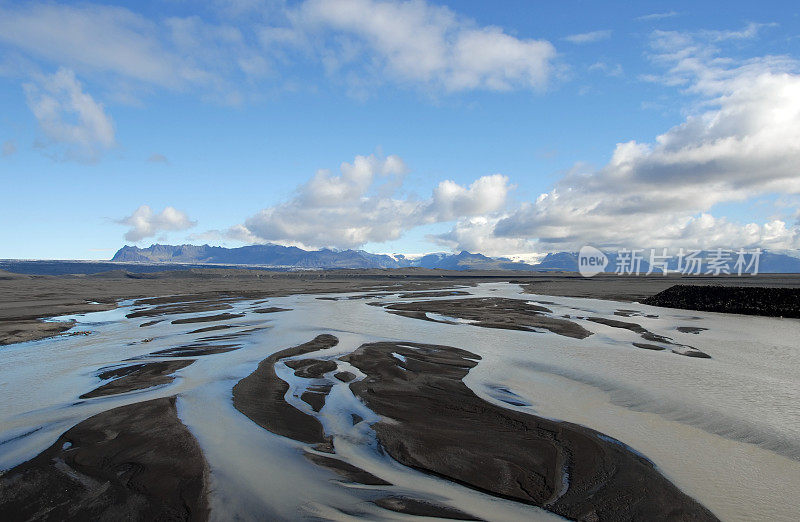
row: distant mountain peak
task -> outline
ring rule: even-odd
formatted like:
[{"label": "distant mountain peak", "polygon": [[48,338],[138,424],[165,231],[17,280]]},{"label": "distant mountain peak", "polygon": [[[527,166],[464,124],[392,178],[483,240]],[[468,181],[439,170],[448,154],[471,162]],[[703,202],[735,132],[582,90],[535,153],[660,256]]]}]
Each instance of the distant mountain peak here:
[{"label": "distant mountain peak", "polygon": [[[268,267],[312,269],[361,268],[393,268],[416,267],[433,269],[468,270],[578,271],[578,253],[565,251],[548,253],[534,264],[502,257],[492,257],[463,250],[457,254],[439,252],[420,255],[386,254],[372,253],[362,250],[338,250],[327,248],[316,250],[307,250],[268,243],[234,248],[205,245],[173,245],[153,244],[146,248],[123,245],[111,260],[116,262],[245,265]],[[800,273],[800,260],[797,253],[780,253],[765,250],[761,257],[760,272],[783,273]],[[605,271],[613,272],[616,266],[617,252],[606,251],[610,261]],[[641,272],[647,272],[649,266],[646,259],[642,259]]]},{"label": "distant mountain peak", "polygon": [[437,268],[453,270],[480,269],[493,270],[502,269],[532,270],[536,267],[522,263],[516,263],[504,258],[495,259],[481,254],[474,254],[464,250],[457,254],[439,253],[409,256],[398,254],[376,254],[361,250],[341,250],[326,248],[318,250],[309,250],[272,244],[253,245],[235,248],[218,247],[206,245],[171,245],[153,244],[148,247],[125,246],[120,249],[111,260],[117,262],[170,263],[244,265],[327,269],[340,268],[397,268],[410,267]]}]

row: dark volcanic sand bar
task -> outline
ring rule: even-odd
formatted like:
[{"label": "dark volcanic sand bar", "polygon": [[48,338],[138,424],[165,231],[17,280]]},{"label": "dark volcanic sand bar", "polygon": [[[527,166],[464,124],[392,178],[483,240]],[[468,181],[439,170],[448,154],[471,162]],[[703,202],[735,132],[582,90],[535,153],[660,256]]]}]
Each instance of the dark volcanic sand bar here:
[{"label": "dark volcanic sand bar", "polygon": [[[597,317],[589,317],[587,320],[615,328],[627,329],[638,334],[647,341],[664,343],[675,347],[672,352],[682,355],[699,358],[710,358],[709,355],[691,346],[676,344],[669,338],[653,333],[636,323],[627,322]],[[662,350],[665,348],[646,343],[637,343],[632,343],[635,347],[653,350]]]},{"label": "dark volcanic sand bar", "polygon": [[327,441],[322,426],[318,420],[285,402],[284,397],[289,388],[289,384],[279,378],[276,373],[274,366],[280,359],[302,355],[338,345],[338,340],[335,336],[324,334],[307,343],[275,353],[262,361],[254,372],[233,387],[233,405],[241,412],[257,424],[273,433],[307,443],[323,443]]},{"label": "dark volcanic sand bar", "polygon": [[11,469],[0,478],[0,512],[5,520],[204,520],[208,518],[207,493],[207,466],[198,444],[178,418],[173,397],[149,401],[113,409],[90,418],[67,431],[49,448],[36,457]]},{"label": "dark volcanic sand bar", "polygon": [[668,344],[672,344],[670,339],[653,333],[636,323],[622,321],[598,317],[588,317],[587,320],[615,328],[626,329],[641,335],[646,340],[656,342],[662,342]]},{"label": "dark volcanic sand bar", "polygon": [[183,346],[161,350],[151,353],[150,356],[163,357],[193,357],[218,354],[240,349],[243,345],[233,344],[220,344],[218,345],[202,343],[196,343]]},{"label": "dark volcanic sand bar", "polygon": [[222,314],[213,315],[209,316],[200,316],[182,319],[173,320],[171,324],[185,324],[203,322],[209,322],[222,321],[236,318],[240,318],[245,316],[245,314],[222,313]]},{"label": "dark volcanic sand bar", "polygon": [[676,328],[679,332],[685,333],[698,334],[702,332],[707,330],[707,328],[700,327],[684,326],[680,326]]},{"label": "dark volcanic sand bar", "polygon": [[[138,309],[126,315],[127,318],[152,317],[166,315],[223,310],[233,308],[230,304],[219,302],[215,300],[210,300],[206,301],[199,301],[158,306],[151,308]],[[134,303],[144,303],[149,300],[144,300]]]},{"label": "dark volcanic sand bar", "polygon": [[334,377],[343,382],[349,382],[356,378],[356,375],[351,372],[347,371],[342,371],[334,374]]},{"label": "dark volcanic sand bar", "polygon": [[284,364],[295,371],[295,375],[302,378],[318,378],[328,372],[335,370],[337,366],[335,362],[330,360],[323,360],[313,359],[298,359],[286,361]]},{"label": "dark volcanic sand bar", "polygon": [[[360,369],[368,377],[350,384],[351,390],[370,408],[387,419],[372,425],[382,446],[399,463],[502,497],[535,505],[571,519],[595,520],[716,520],[713,514],[673,485],[656,470],[652,463],[620,443],[591,429],[569,423],[549,420],[496,406],[477,397],[461,380],[480,358],[472,353],[452,347],[405,343],[382,342],[362,345],[358,350],[342,358]],[[398,360],[392,353],[403,355],[405,362]]]},{"label": "dark volcanic sand bar", "polygon": [[287,308],[273,307],[269,307],[265,308],[262,308],[250,310],[255,313],[257,313],[264,314],[282,312],[286,311],[290,311],[292,310]]},{"label": "dark volcanic sand bar", "polygon": [[326,398],[332,387],[331,384],[326,384],[322,385],[315,385],[309,386],[307,390],[301,396],[301,400],[302,400],[311,406],[314,411],[319,412],[325,405]]},{"label": "dark volcanic sand bar", "polygon": [[[207,342],[214,342],[235,340],[249,335],[255,332],[271,328],[268,326],[258,326],[235,332],[201,337],[196,340],[204,343]],[[231,327],[240,326],[244,326],[242,325],[231,325]]]},{"label": "dark volcanic sand bar", "polygon": [[736,286],[796,288],[800,286],[800,274],[762,274],[752,277],[681,277],[676,275],[647,277],[623,276],[601,274],[589,279],[574,273],[531,273],[516,271],[465,271],[431,270],[415,268],[388,270],[330,270],[303,272],[291,272],[222,268],[206,268],[141,274],[128,273],[122,270],[92,275],[37,276],[0,272],[0,345],[48,337],[60,333],[40,318],[113,309],[119,300],[157,296],[163,297],[140,299],[134,305],[161,308],[154,311],[156,315],[171,311],[178,313],[177,308],[165,309],[159,305],[193,305],[194,309],[179,312],[206,311],[218,305],[225,309],[232,300],[259,299],[296,294],[314,294],[376,290],[393,293],[426,290],[452,289],[454,285],[469,286],[482,282],[511,282],[521,284],[531,293],[563,296],[640,301],[678,283]]},{"label": "dark volcanic sand bar", "polygon": [[104,371],[97,376],[103,380],[115,378],[116,379],[80,396],[83,399],[118,394],[151,387],[172,382],[175,378],[171,374],[193,363],[191,360],[179,360],[136,364]]},{"label": "dark volcanic sand bar", "polygon": [[21,320],[11,324],[0,324],[0,346],[19,342],[23,342],[58,335],[68,330],[74,326],[74,322],[62,322],[50,321],[44,322],[36,320]]},{"label": "dark volcanic sand bar", "polygon": [[455,520],[480,520],[466,513],[448,506],[444,506],[427,501],[403,496],[392,496],[378,499],[374,501],[375,504],[385,509],[410,515]]},{"label": "dark volcanic sand bar", "polygon": [[222,325],[218,325],[207,327],[201,328],[187,332],[187,334],[192,334],[203,333],[212,331],[216,331],[228,329],[233,327],[233,325],[228,325],[224,324]]},{"label": "dark volcanic sand bar", "polygon": [[316,464],[327,468],[353,482],[368,485],[390,485],[392,484],[371,474],[357,467],[336,458],[324,456],[308,452],[304,452],[305,457]]},{"label": "dark volcanic sand bar", "polygon": [[552,311],[544,307],[531,304],[527,300],[502,298],[468,298],[464,299],[442,300],[392,304],[387,306],[387,310],[409,317],[441,322],[424,315],[429,312],[462,319],[474,321],[473,325],[491,328],[522,330],[528,331],[537,328],[545,329],[560,335],[581,339],[589,336],[592,333],[572,321],[548,316]]},{"label": "dark volcanic sand bar", "polygon": [[689,285],[678,284],[644,300],[645,304],[664,307],[741,314],[779,317],[800,318],[800,288],[733,287]]},{"label": "dark volcanic sand bar", "polygon": [[418,298],[427,298],[440,297],[457,296],[470,295],[469,292],[460,290],[455,290],[451,291],[433,291],[427,292],[405,293],[399,295],[398,297],[403,299]]}]

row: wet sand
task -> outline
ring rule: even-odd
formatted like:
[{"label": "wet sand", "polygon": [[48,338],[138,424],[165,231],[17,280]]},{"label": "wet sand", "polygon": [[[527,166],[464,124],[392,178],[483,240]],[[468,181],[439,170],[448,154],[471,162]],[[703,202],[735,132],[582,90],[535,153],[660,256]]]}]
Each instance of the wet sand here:
[{"label": "wet sand", "polygon": [[[667,347],[651,344],[654,342],[661,343],[668,346],[674,353],[691,357],[702,358],[710,358],[709,355],[691,346],[683,344],[676,343],[670,338],[662,335],[658,335],[651,332],[637,323],[609,319],[597,317],[586,317],[587,320],[614,328],[619,328],[628,330],[638,334],[649,343],[631,343],[636,347],[653,350],[665,350]],[[681,331],[682,326],[677,329]]]},{"label": "wet sand", "polygon": [[477,363],[479,356],[453,347],[405,343],[368,343],[343,358],[367,375],[365,379],[352,382],[349,387],[371,409],[386,418],[372,426],[383,448],[400,463],[498,496],[532,504],[574,520],[717,520],[711,513],[664,478],[649,461],[617,441],[585,427],[545,419],[495,406],[479,398],[461,380]]},{"label": "wet sand", "polygon": [[451,290],[454,286],[471,286],[481,282],[515,282],[533,294],[575,297],[587,297],[625,301],[641,301],[676,284],[785,288],[800,288],[800,274],[761,274],[755,277],[651,276],[621,276],[601,274],[589,279],[574,273],[538,273],[507,271],[457,271],[418,269],[372,270],[338,270],[291,272],[208,268],[182,271],[132,274],[122,270],[92,275],[54,276],[35,276],[0,272],[0,345],[52,337],[69,327],[40,322],[42,318],[112,309],[122,299],[139,299],[138,305],[163,305],[160,309],[143,311],[154,316],[192,311],[197,312],[228,309],[231,301],[307,293],[368,292],[373,296],[380,296],[388,290],[396,292]]},{"label": "wet sand", "polygon": [[10,321],[0,323],[0,346],[55,336],[67,331],[73,327],[73,323],[69,322],[45,322],[35,319],[24,319],[22,320]]},{"label": "wet sand", "polygon": [[[657,471],[650,461],[618,441],[583,426],[554,421],[496,406],[478,397],[461,381],[481,358],[475,354],[454,347],[397,342],[369,343],[339,358],[366,374],[349,385],[355,396],[383,419],[371,425],[383,450],[400,464],[498,497],[531,504],[574,520],[717,520],[708,510],[679,490]],[[301,357],[337,345],[337,338],[322,334],[310,342],[281,351],[263,360],[257,370],[234,386],[234,406],[268,431],[306,443],[315,443],[329,454],[337,452],[315,418],[299,411],[284,400],[290,386],[276,376],[275,363],[290,357],[296,358],[285,362],[299,377],[316,379],[337,368],[333,361]],[[471,515],[419,501],[388,497],[375,501],[384,508],[409,514],[474,519]],[[332,456],[307,452],[306,457],[354,482],[376,485],[389,483]],[[330,385],[310,388],[322,397],[332,389]]]},{"label": "wet sand", "polygon": [[[397,342],[367,344],[341,359],[367,375],[361,379],[348,370],[331,374],[329,383],[310,386],[300,398],[316,412],[322,411],[334,380],[346,382],[357,397],[384,419],[372,425],[383,449],[400,464],[500,497],[538,506],[568,518],[587,520],[672,519],[715,520],[712,514],[665,479],[649,461],[620,442],[583,426],[545,419],[492,405],[476,395],[461,381],[481,357],[454,347]],[[386,274],[333,279],[321,274],[265,282],[249,273],[231,283],[216,275],[151,278],[82,278],[79,295],[56,294],[74,282],[71,278],[17,278],[0,281],[10,292],[0,295],[0,344],[59,334],[68,323],[39,322],[34,319],[63,313],[114,308],[116,300],[146,289],[163,296],[137,300],[128,318],[153,318],[141,325],[226,322],[191,330],[193,334],[228,330],[244,314],[224,312],[240,299],[294,293],[291,283],[302,293],[371,290],[358,298],[386,297],[390,291],[371,292],[377,288],[389,288],[398,298],[431,300],[385,303],[388,312],[445,324],[456,318],[481,327],[529,331],[541,329],[575,339],[584,339],[593,333],[566,317],[554,317],[544,301],[533,304],[524,299],[490,298],[445,299],[464,292],[434,289],[472,284],[485,280],[472,274],[451,277]],[[74,426],[39,456],[0,475],[0,511],[13,514],[11,519],[134,517],[202,520],[207,517],[207,469],[198,444],[177,417],[174,397],[143,402],[106,411]],[[257,425],[278,435],[314,446],[305,450],[306,458],[352,482],[381,486],[388,482],[338,458],[334,446],[319,420],[285,401],[290,385],[276,375],[275,364],[286,364],[298,378],[320,380],[339,366],[332,360],[315,357],[313,353],[338,345],[334,335],[321,335],[307,343],[279,351],[263,360],[253,373],[232,388],[232,405]],[[80,397],[91,400],[167,384],[194,360],[140,362],[150,357],[197,358],[239,349],[241,344],[229,342],[261,326],[252,329],[200,338],[193,342],[151,352],[128,365],[99,371],[100,380],[113,379]],[[373,501],[378,506],[400,513],[472,520],[472,515],[424,500],[390,494]],[[669,348],[685,356],[702,357],[703,353],[651,332],[635,322],[586,317],[591,322],[636,333],[649,343],[632,343],[635,347],[652,350]],[[534,276],[525,288],[558,285],[566,293],[586,290],[571,278]],[[664,278],[637,286],[623,279],[625,292],[656,292]],[[24,284],[51,292],[46,299],[33,292],[29,302],[24,301]],[[22,336],[15,330],[20,325],[41,325]],[[250,311],[271,314],[289,309],[267,307]],[[677,331],[701,335],[704,329],[687,326]],[[621,307],[619,316],[636,317],[638,312]],[[173,314],[196,314],[192,317],[170,320]],[[508,275],[483,275],[501,281]],[[782,285],[795,279],[766,281]],[[191,288],[192,294],[171,293]],[[354,425],[364,419],[353,414]]]},{"label": "wet sand", "polygon": [[[426,301],[392,304],[385,308],[392,313],[418,319],[449,323],[448,317],[462,319],[481,327],[532,331],[538,329],[544,329],[560,335],[581,339],[590,336],[591,332],[571,321],[545,314],[552,314],[552,310],[520,299],[490,298],[470,298],[464,299]],[[428,313],[440,314],[446,318],[430,317]]]},{"label": "wet sand", "polygon": [[275,371],[275,364],[282,359],[306,354],[335,346],[338,342],[337,338],[331,335],[320,335],[308,343],[280,351],[265,359],[252,374],[238,383],[233,389],[233,403],[236,408],[258,425],[276,434],[308,443],[324,443],[328,440],[319,421],[313,417],[304,413],[285,402],[284,397],[290,386],[278,377]]},{"label": "wet sand", "polygon": [[0,477],[0,509],[4,520],[201,520],[208,519],[207,490],[207,466],[198,444],[177,417],[174,397],[154,400],[113,409],[90,418],[67,431],[50,447],[37,457],[10,470]]},{"label": "wet sand", "polygon": [[374,503],[382,508],[408,515],[439,518],[453,520],[480,520],[468,514],[456,509],[435,504],[429,501],[399,496],[391,496],[377,499]]},{"label": "wet sand", "polygon": [[343,461],[335,458],[305,451],[304,456],[312,462],[333,471],[347,480],[356,483],[365,485],[382,486],[392,485],[390,483],[354,466]]},{"label": "wet sand", "polygon": [[[289,272],[208,268],[182,271],[134,274],[120,271],[90,275],[60,276],[35,276],[0,272],[0,345],[41,339],[60,334],[72,327],[71,323],[42,322],[43,318],[115,309],[119,300],[138,299],[133,305],[141,308],[131,312],[128,318],[151,317],[155,319],[140,326],[156,324],[172,314],[197,313],[230,309],[230,303],[239,300],[291,295],[299,293],[337,293],[361,291],[369,287],[377,290],[412,291],[452,287],[453,283],[447,278],[451,274],[467,286],[487,277],[498,277],[491,274],[479,274],[466,277],[458,272],[423,270],[348,270]],[[264,314],[280,311],[265,309]]]},{"label": "wet sand", "polygon": [[173,373],[193,363],[193,360],[180,360],[178,361],[170,361],[136,364],[103,371],[98,374],[98,378],[102,380],[114,379],[111,381],[79,397],[82,399],[93,398],[130,392],[172,382],[174,378]]}]

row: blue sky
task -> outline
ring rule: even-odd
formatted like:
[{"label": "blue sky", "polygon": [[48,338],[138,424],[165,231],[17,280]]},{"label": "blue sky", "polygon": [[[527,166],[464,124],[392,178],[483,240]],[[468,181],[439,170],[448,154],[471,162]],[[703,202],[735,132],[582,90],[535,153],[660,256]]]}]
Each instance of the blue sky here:
[{"label": "blue sky", "polygon": [[238,245],[263,242],[412,253],[466,249],[494,255],[526,256],[592,244],[610,248],[627,246],[799,248],[798,209],[800,150],[800,10],[791,2],[477,2],[404,2],[361,0],[286,2],[223,0],[207,2],[0,2],[0,178],[5,196],[0,222],[0,258],[108,259],[123,243],[145,246],[153,242]]}]

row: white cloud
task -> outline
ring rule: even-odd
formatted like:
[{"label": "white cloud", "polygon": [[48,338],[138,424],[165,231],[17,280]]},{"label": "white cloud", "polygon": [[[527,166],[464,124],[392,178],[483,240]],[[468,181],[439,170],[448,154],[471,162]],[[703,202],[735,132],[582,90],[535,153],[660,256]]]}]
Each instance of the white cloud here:
[{"label": "white cloud", "polygon": [[245,221],[244,226],[227,231],[226,236],[249,240],[254,237],[264,241],[300,244],[311,247],[328,247],[351,248],[360,246],[368,242],[381,242],[396,239],[408,230],[424,224],[443,222],[495,212],[505,207],[507,196],[511,188],[507,178],[500,175],[484,176],[466,188],[451,181],[442,181],[434,190],[430,199],[420,199],[402,195],[402,177],[406,170],[403,160],[396,156],[379,157],[373,156],[356,156],[354,163],[342,163],[339,176],[323,170],[297,189],[296,195],[290,200],[263,210]]},{"label": "white cloud", "polygon": [[0,6],[0,44],[30,56],[80,72],[81,76],[104,81],[109,91],[123,99],[136,98],[135,92],[147,92],[154,87],[176,90],[190,89],[216,101],[234,104],[260,95],[268,87],[290,80],[277,72],[291,74],[293,62],[313,60],[323,64],[330,74],[352,85],[370,86],[389,81],[450,92],[474,89],[498,90],[544,88],[548,80],[555,51],[548,41],[530,38],[516,38],[493,26],[481,26],[445,8],[417,0],[409,2],[378,0],[308,0],[288,7],[282,2],[263,2],[255,0],[217,0],[216,7],[222,21],[209,22],[199,16],[150,18],[121,7],[85,3],[73,5],[29,1],[16,6]]},{"label": "white cloud", "polygon": [[174,55],[167,51],[160,40],[156,24],[124,8],[87,4],[73,6],[50,3],[27,2],[12,8],[0,8],[0,41],[13,45],[36,56],[75,68],[109,71],[144,82],[167,86],[176,86],[182,74],[195,74],[181,65]]},{"label": "white cloud", "polygon": [[[480,27],[470,20],[463,19],[447,8],[431,5],[421,0],[406,2],[371,0],[307,0],[295,16],[295,22],[309,32],[333,32],[333,38],[327,40],[323,53],[330,70],[339,74],[371,75],[373,79],[390,77],[399,82],[437,87],[450,91],[473,89],[499,90],[540,88],[546,85],[555,55],[555,48],[545,40],[515,38],[495,26]],[[365,59],[372,67],[360,66]]]},{"label": "white cloud", "polygon": [[435,211],[436,221],[450,221],[466,216],[482,216],[504,208],[507,199],[508,193],[513,187],[509,185],[509,179],[505,176],[498,174],[484,176],[475,181],[467,188],[449,180],[442,181],[434,190],[431,207]]},{"label": "white cloud", "polygon": [[24,88],[28,104],[46,137],[53,142],[66,146],[66,157],[77,157],[92,160],[103,150],[115,146],[115,133],[112,119],[105,112],[102,104],[98,103],[89,94],[84,92],[82,86],[71,70],[60,68],[55,74],[39,78],[36,83],[25,83]]},{"label": "white cloud", "polygon": [[795,225],[786,225],[786,219],[776,219],[767,223],[741,225],[709,214],[715,204],[748,200],[762,194],[800,194],[800,177],[796,171],[800,161],[800,76],[797,63],[786,58],[766,57],[737,63],[717,56],[717,51],[706,43],[711,36],[655,32],[653,44],[658,53],[655,60],[670,67],[666,77],[686,86],[686,92],[699,100],[685,120],[649,143],[629,142],[618,144],[608,165],[592,172],[577,168],[557,183],[553,190],[528,203],[497,224],[494,235],[510,238],[537,238],[540,250],[573,249],[587,243],[609,247],[632,246],[744,246],[757,245],[787,248],[800,246],[800,235]]},{"label": "white cloud", "polygon": [[428,237],[429,240],[456,251],[466,250],[470,252],[475,252],[490,256],[517,257],[522,253],[532,253],[537,251],[538,246],[535,240],[515,237],[501,237],[494,234],[494,229],[500,217],[480,216],[461,220],[447,233]]},{"label": "white cloud", "polygon": [[624,70],[621,64],[618,63],[614,64],[610,64],[602,61],[598,61],[589,66],[588,70],[591,72],[602,72],[608,76],[612,76],[616,77],[624,75]]},{"label": "white cloud", "polygon": [[671,11],[667,12],[658,12],[640,16],[635,19],[641,21],[647,21],[658,20],[678,16],[679,13],[675,11]]},{"label": "white cloud", "polygon": [[[224,230],[214,229],[195,234],[191,234],[186,237],[190,241],[211,241],[216,243],[225,244],[232,242],[250,244],[260,244],[267,243],[267,241],[254,235],[243,224],[238,224]],[[286,246],[297,246],[302,248],[302,244],[292,244],[286,243]]]},{"label": "white cloud", "polygon": [[612,34],[612,30],[599,30],[585,33],[575,34],[564,37],[564,40],[574,44],[580,44],[593,43],[599,41],[605,40],[610,38]]},{"label": "white cloud", "polygon": [[704,31],[705,36],[714,41],[737,40],[752,39],[757,37],[760,30],[766,27],[774,27],[778,25],[774,23],[752,23],[752,22],[740,30],[726,30]]},{"label": "white cloud", "polygon": [[2,146],[2,157],[8,157],[13,155],[17,152],[17,148],[15,140],[6,140]]},{"label": "white cloud", "polygon": [[254,23],[242,23],[242,29],[232,25],[207,23],[197,16],[150,19],[122,7],[83,3],[76,5],[35,2],[27,2],[11,7],[0,6],[0,43],[28,56],[71,69],[103,85],[109,93],[126,102],[135,101],[139,95],[151,92],[154,87],[172,90],[192,89],[203,97],[227,103],[236,103],[243,97],[238,88],[254,79],[263,78],[269,71],[269,54],[258,45]]},{"label": "white cloud", "polygon": [[196,225],[196,221],[191,220],[185,213],[170,206],[165,207],[161,212],[155,213],[148,205],[143,205],[138,208],[129,216],[116,222],[131,227],[124,236],[127,241],[133,242],[137,242],[143,239],[154,236],[162,232],[186,230]]}]

